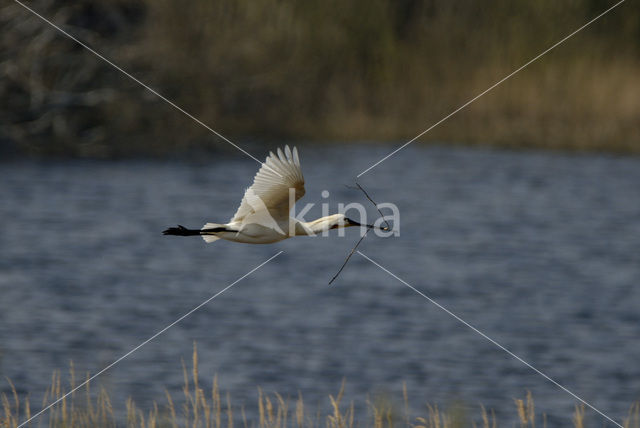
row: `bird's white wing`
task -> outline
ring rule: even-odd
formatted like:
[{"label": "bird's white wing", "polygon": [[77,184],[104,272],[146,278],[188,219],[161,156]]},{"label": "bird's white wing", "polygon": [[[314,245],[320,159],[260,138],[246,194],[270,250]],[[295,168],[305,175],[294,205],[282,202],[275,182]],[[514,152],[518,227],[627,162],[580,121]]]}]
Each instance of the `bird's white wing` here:
[{"label": "bird's white wing", "polygon": [[295,201],[299,200],[305,193],[304,180],[296,147],[292,150],[286,145],[284,152],[278,148],[277,155],[271,152],[255,176],[252,186],[246,190],[240,206],[230,222],[244,222],[251,218],[251,223],[257,222],[252,219],[259,219],[265,216],[277,221],[288,221],[290,208],[289,203],[289,189],[295,189]]}]

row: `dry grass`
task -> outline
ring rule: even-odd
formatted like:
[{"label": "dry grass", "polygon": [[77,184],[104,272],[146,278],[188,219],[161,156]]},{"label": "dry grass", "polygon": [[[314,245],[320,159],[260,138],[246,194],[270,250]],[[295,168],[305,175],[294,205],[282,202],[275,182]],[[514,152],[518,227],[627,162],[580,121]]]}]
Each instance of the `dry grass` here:
[{"label": "dry grass", "polygon": [[[166,390],[166,403],[161,409],[155,402],[150,409],[140,410],[130,398],[126,403],[126,426],[133,428],[158,428],[162,427],[207,428],[389,428],[397,427],[412,428],[458,428],[465,427],[498,428],[498,422],[493,411],[480,407],[478,415],[470,416],[464,406],[454,404],[445,410],[427,403],[424,414],[416,416],[409,415],[408,392],[403,387],[403,407],[383,395],[367,401],[369,413],[361,418],[356,414],[353,402],[344,403],[344,381],[337,396],[329,395],[330,407],[327,413],[309,410],[300,394],[296,399],[285,398],[278,394],[266,394],[259,388],[257,403],[258,420],[248,421],[244,407],[233,406],[229,394],[222,395],[216,376],[207,392],[202,388],[198,371],[198,356],[195,343],[191,371],[183,362],[182,367],[184,379],[183,396],[178,398]],[[59,373],[55,373],[42,403],[42,408],[60,399],[58,403],[28,426],[48,426],[52,428],[111,427],[122,426],[124,422],[116,417],[109,395],[103,388],[93,394],[89,384],[64,399],[65,390]],[[1,395],[0,428],[15,428],[33,414],[28,397],[22,403],[14,386],[10,384],[13,393]],[[515,409],[521,428],[547,427],[546,414],[536,414],[532,396],[528,392],[525,399],[515,399]],[[633,404],[624,423],[624,428],[640,428],[640,402]],[[586,418],[584,405],[577,405],[572,418],[574,428],[584,428]],[[72,364],[70,371],[68,391],[78,384]],[[176,399],[181,401],[182,405],[176,406]]]},{"label": "dry grass", "polygon": [[[612,3],[589,0],[559,1],[495,0],[490,3],[465,1],[321,0],[190,1],[188,7],[170,0],[81,0],[71,3],[58,0],[37,0],[31,5],[221,132],[241,141],[243,136],[328,141],[377,141],[410,139],[605,9]],[[205,130],[73,44],[14,3],[0,7],[0,21],[6,33],[0,44],[0,70],[7,78],[0,82],[0,97],[6,101],[0,108],[0,148],[34,154],[91,156],[164,155],[193,150],[224,147]],[[421,141],[640,153],[640,78],[640,10],[626,3],[423,137]]]},{"label": "dry grass", "polygon": [[[489,8],[472,2],[408,2],[414,9],[406,12],[396,3],[384,0],[310,3],[303,7],[297,2],[261,0],[240,4],[231,0],[197,2],[187,9],[163,0],[148,3],[152,25],[146,27],[137,49],[147,61],[179,55],[179,60],[158,64],[157,75],[167,87],[176,88],[176,96],[208,118],[236,134],[280,136],[325,141],[410,139],[542,51],[571,28],[579,26],[593,11],[583,2],[493,2]],[[640,152],[640,79],[640,62],[632,41],[618,36],[636,25],[607,22],[600,30],[588,31],[531,66],[420,140],[508,146]],[[167,118],[167,127],[183,127],[181,118]],[[186,132],[194,139],[205,135],[191,126]],[[627,21],[622,10],[611,19]]]}]

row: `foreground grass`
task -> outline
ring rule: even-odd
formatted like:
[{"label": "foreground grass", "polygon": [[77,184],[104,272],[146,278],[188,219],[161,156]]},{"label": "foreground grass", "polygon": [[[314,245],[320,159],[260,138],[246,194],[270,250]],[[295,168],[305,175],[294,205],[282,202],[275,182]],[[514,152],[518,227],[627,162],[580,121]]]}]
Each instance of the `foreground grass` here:
[{"label": "foreground grass", "polygon": [[[343,403],[344,382],[337,396],[329,395],[331,406],[326,413],[309,410],[300,394],[294,401],[275,393],[271,395],[265,394],[260,388],[256,405],[259,418],[255,421],[248,421],[244,407],[237,408],[232,405],[230,395],[222,395],[215,376],[210,390],[206,394],[199,381],[197,350],[194,345],[193,360],[191,373],[182,365],[184,380],[182,403],[179,407],[174,404],[178,398],[166,391],[166,404],[161,409],[155,402],[151,409],[140,410],[130,398],[126,404],[126,427],[146,428],[165,427],[247,428],[251,427],[266,428],[353,428],[357,427],[390,428],[394,426],[412,428],[449,428],[468,427],[497,428],[499,424],[493,411],[480,406],[477,415],[468,415],[463,408],[456,406],[443,410],[436,405],[426,404],[424,415],[409,415],[407,390],[403,389],[403,409],[387,398],[379,398],[372,401],[367,400],[369,414],[362,419],[355,414],[354,403]],[[57,402],[52,408],[26,426],[46,426],[58,428],[95,427],[112,427],[121,426],[123,422],[116,417],[111,399],[103,387],[93,395],[89,384],[66,398],[64,393],[78,385],[72,364],[70,372],[70,384],[68,389],[63,388],[59,372],[53,375],[52,384],[46,393],[41,408]],[[12,395],[5,394],[1,395],[0,428],[15,428],[35,414],[27,397],[22,403],[12,384]],[[547,427],[546,414],[536,414],[533,397],[529,392],[524,399],[515,399],[514,412],[517,416],[521,428]],[[624,428],[640,428],[640,402],[632,404],[628,417],[623,421]],[[586,427],[584,406],[576,405],[572,418],[572,426],[576,428]],[[594,420],[594,424],[601,425],[602,421]]]}]

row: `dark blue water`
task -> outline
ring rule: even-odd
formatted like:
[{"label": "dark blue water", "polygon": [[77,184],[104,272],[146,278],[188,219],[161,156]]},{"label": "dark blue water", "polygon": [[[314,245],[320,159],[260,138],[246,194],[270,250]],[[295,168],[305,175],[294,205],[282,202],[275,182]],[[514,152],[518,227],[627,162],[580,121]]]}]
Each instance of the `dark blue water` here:
[{"label": "dark blue water", "polygon": [[[110,390],[116,409],[130,396],[143,408],[155,400],[164,405],[164,387],[179,397],[182,380],[180,358],[189,361],[194,340],[199,346],[201,379],[207,384],[216,372],[223,390],[254,413],[257,387],[295,397],[300,390],[308,406],[326,405],[328,394],[335,394],[345,377],[347,395],[365,409],[365,397],[383,391],[401,399],[402,382],[406,382],[413,411],[424,414],[423,403],[466,403],[475,414],[480,403],[495,410],[502,425],[509,425],[515,414],[513,399],[532,391],[538,411],[547,413],[550,425],[567,424],[577,400],[357,254],[332,288],[326,285],[358,237],[354,228],[343,238],[297,238],[264,247],[219,241],[208,246],[199,239],[161,236],[162,229],[178,223],[197,228],[206,221],[224,222],[232,216],[258,165],[242,155],[233,153],[199,162],[87,161],[17,162],[0,164],[0,390],[9,390],[4,376],[11,378],[21,394],[31,393],[32,403],[38,403],[54,369],[65,373],[72,359],[78,372],[96,372],[282,249],[284,253],[105,373],[98,381]],[[411,147],[364,175],[361,181],[378,202],[395,202],[401,211],[401,236],[385,239],[369,236],[360,247],[364,253],[619,422],[640,392],[640,159],[608,156]],[[308,194],[301,202],[329,202],[333,211],[339,202],[366,202],[359,192],[344,187],[353,177],[390,151],[391,147],[300,147]],[[586,412],[596,426],[611,425],[592,411]],[[318,204],[306,219],[322,214]],[[332,194],[323,200],[322,189]]]}]

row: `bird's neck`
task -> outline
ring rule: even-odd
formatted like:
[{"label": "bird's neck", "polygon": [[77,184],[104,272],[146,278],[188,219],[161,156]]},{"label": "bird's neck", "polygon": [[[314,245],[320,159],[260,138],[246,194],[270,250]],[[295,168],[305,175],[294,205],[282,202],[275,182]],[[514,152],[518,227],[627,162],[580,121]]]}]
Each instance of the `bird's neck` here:
[{"label": "bird's neck", "polygon": [[330,225],[330,221],[327,217],[323,217],[312,221],[306,222],[295,220],[295,236],[307,236],[312,235],[319,234],[329,229]]}]

